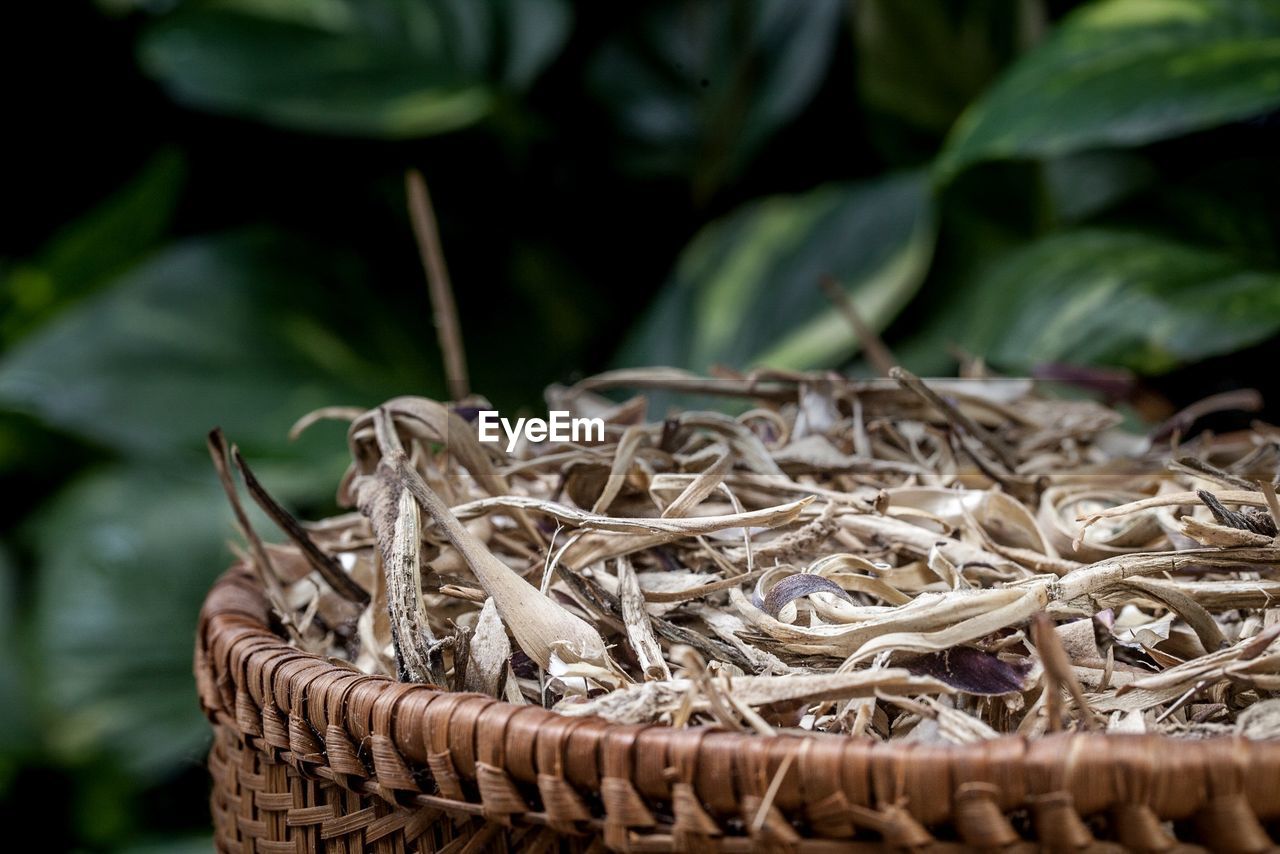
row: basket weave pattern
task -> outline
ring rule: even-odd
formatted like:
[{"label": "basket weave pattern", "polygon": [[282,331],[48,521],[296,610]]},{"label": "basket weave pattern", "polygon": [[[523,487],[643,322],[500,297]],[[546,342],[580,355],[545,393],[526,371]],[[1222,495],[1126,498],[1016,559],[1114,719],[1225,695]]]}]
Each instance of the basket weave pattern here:
[{"label": "basket weave pattern", "polygon": [[202,611],[194,663],[201,702],[216,734],[209,758],[216,845],[225,852],[725,851],[842,852],[882,848],[1073,850],[1117,848],[1166,851],[1188,840],[1223,851],[1272,851],[1267,825],[1280,817],[1280,743],[1236,740],[1178,741],[1159,736],[1058,735],[1030,741],[1012,737],[965,746],[879,743],[840,738],[757,737],[704,728],[678,730],[657,726],[622,726],[371,676],[292,648],[270,630],[262,592],[249,572],[237,567],[215,584]]}]

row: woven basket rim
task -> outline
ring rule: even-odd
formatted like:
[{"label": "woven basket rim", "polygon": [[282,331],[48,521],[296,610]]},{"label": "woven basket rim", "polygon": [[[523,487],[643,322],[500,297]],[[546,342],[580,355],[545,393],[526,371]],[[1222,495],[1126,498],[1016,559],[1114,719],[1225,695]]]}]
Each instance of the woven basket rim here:
[{"label": "woven basket rim", "polygon": [[[1077,817],[1137,809],[1144,822],[1203,818],[1208,810],[1228,825],[1280,818],[1280,741],[1252,741],[1234,735],[1189,741],[1162,735],[1055,734],[1031,739],[1013,735],[967,745],[943,745],[784,735],[770,738],[707,727],[676,729],[660,725],[624,725],[588,718],[364,674],[347,665],[298,650],[270,630],[262,587],[246,567],[237,564],[214,583],[201,610],[194,666],[202,708],[215,726],[233,727],[244,738],[304,769],[327,766],[336,778],[375,780],[378,785],[427,798],[441,808],[508,816],[530,809],[516,790],[536,785],[553,827],[557,810],[570,828],[585,821],[636,828],[653,819],[645,804],[675,811],[676,822],[714,834],[718,816],[744,815],[744,804],[764,804],[763,821],[747,822],[754,835],[774,824],[847,822],[877,827],[886,839],[925,833],[924,827],[993,820],[1015,810],[1064,807]],[[640,797],[625,814],[631,793]],[[604,816],[595,800],[603,792]],[[584,808],[583,795],[597,805]]]}]

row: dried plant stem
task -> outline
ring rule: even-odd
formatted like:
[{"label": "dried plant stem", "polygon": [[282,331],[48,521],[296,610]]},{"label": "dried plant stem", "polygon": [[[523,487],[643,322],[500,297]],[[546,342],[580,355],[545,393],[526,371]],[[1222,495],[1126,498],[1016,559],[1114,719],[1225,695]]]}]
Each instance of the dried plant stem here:
[{"label": "dried plant stem", "polygon": [[423,606],[421,593],[420,526],[417,505],[407,491],[401,490],[398,498],[392,548],[385,560],[384,568],[387,586],[387,595],[393,630],[403,665],[410,681],[443,684],[440,671],[432,650],[436,640],[430,629]]},{"label": "dried plant stem", "polygon": [[470,643],[470,663],[464,680],[465,690],[496,696],[506,672],[511,651],[510,644],[504,627],[493,600],[487,597],[483,603]]},{"label": "dried plant stem", "polygon": [[1073,572],[1048,585],[1050,601],[1065,602],[1096,593],[1119,583],[1132,576],[1164,571],[1175,572],[1181,569],[1204,567],[1229,569],[1252,564],[1268,564],[1280,562],[1280,549],[1251,547],[1225,550],[1210,548],[1119,555]]},{"label": "dried plant stem", "polygon": [[1042,661],[1047,679],[1046,691],[1050,692],[1047,698],[1051,730],[1061,728],[1058,718],[1059,689],[1065,687],[1073,698],[1085,727],[1093,730],[1098,724],[1096,717],[1074,672],[1071,661],[1055,631],[1052,620],[1044,612],[1035,614],[1032,624],[1033,636]]},{"label": "dried plant stem", "polygon": [[857,310],[853,300],[834,277],[825,275],[820,278],[820,285],[828,298],[847,321],[853,330],[857,341],[862,347],[869,361],[881,376],[890,376],[890,371],[898,364],[891,352],[877,333],[867,325]]},{"label": "dried plant stem", "polygon": [[1255,485],[1248,480],[1234,475],[1199,459],[1194,457],[1183,457],[1168,462],[1168,468],[1173,471],[1182,472],[1213,481],[1226,488],[1238,490],[1252,490]]},{"label": "dried plant stem", "polygon": [[420,171],[410,169],[406,174],[406,187],[412,225],[427,278],[434,319],[440,341],[449,393],[452,399],[460,400],[470,393],[462,336],[454,298],[427,185]]},{"label": "dried plant stem", "polygon": [[250,495],[258,505],[296,545],[311,565],[329,585],[333,590],[345,599],[358,605],[367,605],[370,599],[369,594],[347,575],[337,560],[319,548],[298,521],[273,499],[261,485],[236,447],[231,452],[234,461],[241,474]]},{"label": "dried plant stem", "polygon": [[[875,695],[880,692],[952,693],[953,689],[932,677],[916,676],[903,669],[872,669],[835,674],[794,676],[785,678],[763,677],[710,678],[711,684],[733,694],[737,701],[749,707],[789,702],[837,700]],[[666,681],[641,683],[583,702],[561,704],[556,710],[571,715],[598,715],[614,722],[633,723],[650,720],[660,715],[674,713],[682,703],[689,702],[693,711],[707,710],[714,701],[703,692],[694,694],[698,679],[681,678]]]},{"label": "dried plant stem", "polygon": [[1153,443],[1172,436],[1184,434],[1196,421],[1205,416],[1217,412],[1235,410],[1255,412],[1262,408],[1263,402],[1261,394],[1256,389],[1237,389],[1209,396],[1189,405],[1164,421],[1149,433],[1148,438]]},{"label": "dried plant stem", "polygon": [[654,603],[676,603],[685,602],[755,581],[768,570],[759,569],[689,588],[671,591],[644,591],[642,595],[645,602]]},{"label": "dried plant stem", "polygon": [[671,674],[663,656],[661,648],[654,634],[649,616],[644,609],[644,597],[634,570],[629,559],[624,556],[616,560],[621,613],[630,645],[647,680],[663,680],[671,678]]},{"label": "dried plant stem", "polygon": [[1012,452],[1007,446],[957,407],[945,399],[912,373],[900,367],[894,367],[889,372],[890,377],[897,381],[902,387],[916,394],[933,407],[950,422],[959,426],[969,435],[990,451],[1001,465],[1011,474],[1017,467],[1017,461]]},{"label": "dried plant stem", "polygon": [[513,510],[521,509],[536,511],[555,519],[560,524],[590,531],[617,534],[650,534],[668,538],[694,536],[737,527],[775,527],[793,522],[816,498],[809,496],[781,505],[738,513],[688,518],[614,517],[595,515],[556,502],[524,496],[506,495],[480,499],[455,506],[451,512],[460,519],[471,518],[496,509]]},{"label": "dried plant stem", "polygon": [[228,452],[225,438],[220,428],[216,428],[207,435],[207,446],[218,477],[230,504],[238,527],[249,546],[252,559],[251,563],[258,574],[271,604],[290,631],[296,634],[297,630],[292,619],[290,610],[286,607],[283,588],[264,545],[245,512],[227,463]]},{"label": "dried plant stem", "polygon": [[1189,625],[1196,634],[1206,652],[1213,652],[1226,646],[1227,642],[1209,612],[1189,595],[1173,586],[1159,584],[1143,577],[1134,577],[1124,580],[1123,585],[1140,591],[1169,607]]},{"label": "dried plant stem", "polygon": [[1276,526],[1270,516],[1257,511],[1245,512],[1238,512],[1230,510],[1210,492],[1206,490],[1198,490],[1197,494],[1208,509],[1218,524],[1228,527],[1251,532],[1273,538],[1277,532]]},{"label": "dried plant stem", "polygon": [[498,559],[468,531],[399,451],[383,461],[417,502],[431,517],[453,546],[461,553],[481,584],[493,599],[498,611],[523,651],[546,670],[554,654],[567,661],[584,661],[604,667],[609,663],[604,641],[593,627],[564,609],[531,585]]}]

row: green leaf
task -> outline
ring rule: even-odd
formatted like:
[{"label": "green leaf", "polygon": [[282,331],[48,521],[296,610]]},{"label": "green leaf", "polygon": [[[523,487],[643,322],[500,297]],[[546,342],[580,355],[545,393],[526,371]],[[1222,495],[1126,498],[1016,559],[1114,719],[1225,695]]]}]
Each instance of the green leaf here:
[{"label": "green leaf", "polygon": [[1037,364],[1060,362],[1113,365],[1148,374],[1165,372],[1182,364],[1247,347],[1280,331],[1280,273],[1253,269],[1233,257],[1144,234],[1105,230],[1079,230],[1046,237],[1003,259],[977,286],[971,299],[965,346],[1003,370],[1027,371]]},{"label": "green leaf", "polygon": [[[226,544],[234,538],[229,511],[211,468],[184,473],[119,465],[100,470],[74,483],[40,511],[28,533],[38,557],[33,639],[41,666],[45,733],[58,757],[68,762],[85,761],[105,753],[143,784],[160,778],[179,763],[199,761],[209,736],[208,726],[198,707],[191,664],[197,617],[207,587],[233,561]],[[316,495],[319,481],[327,492],[342,469],[330,460],[318,462],[300,476],[284,477],[278,468],[268,466],[261,475],[272,490],[284,496]],[[258,530],[267,535],[272,529],[259,521]]]},{"label": "green leaf", "polygon": [[423,382],[410,370],[421,366],[394,362],[385,349],[400,339],[394,329],[368,327],[369,319],[388,316],[359,284],[360,272],[343,258],[271,233],[245,233],[187,241],[158,255],[26,339],[0,362],[0,406],[33,415],[46,423],[126,453],[147,457],[202,449],[205,432],[220,423],[231,438],[248,447],[278,449],[292,421],[312,408],[336,404],[372,404]]},{"label": "green leaf", "polygon": [[1026,55],[976,104],[961,117],[936,165],[936,177],[946,181],[972,162],[997,158],[1038,158],[1091,148],[1133,146],[1263,114],[1280,106],[1280,5],[1270,0],[1107,0],[1087,6],[1066,18],[1042,47]]},{"label": "green leaf", "polygon": [[0,293],[0,341],[9,346],[63,308],[119,273],[157,245],[170,224],[182,184],[184,168],[180,155],[168,150],[155,156],[135,179],[93,211],[70,224],[51,239],[36,258],[15,268],[5,277]]},{"label": "green leaf", "polygon": [[770,197],[753,203],[702,230],[680,256],[674,275],[620,357],[625,364],[665,364],[702,371],[717,363],[744,368],[758,365],[800,369],[835,364],[853,353],[857,342],[845,319],[830,305],[818,283],[823,276],[832,276],[844,286],[864,320],[874,329],[882,329],[916,291],[927,267],[933,240],[933,220],[927,183],[921,173],[904,173],[864,184],[828,185],[802,195]]},{"label": "green leaf", "polygon": [[507,0],[491,4],[446,0],[416,3],[333,0],[306,11],[291,3],[242,0],[222,8],[200,5],[180,9],[146,32],[140,46],[140,62],[177,100],[203,109],[240,115],[299,130],[360,136],[399,138],[437,134],[467,126],[484,117],[505,87],[525,88],[563,44],[569,31],[569,10],[562,0]]},{"label": "green leaf", "polygon": [[841,18],[840,0],[766,0],[754,3],[699,0],[658,4],[646,8],[640,21],[601,49],[590,70],[591,84],[630,146],[631,163],[644,173],[694,175],[698,197],[704,198],[739,172],[755,152],[809,102],[826,72]]}]

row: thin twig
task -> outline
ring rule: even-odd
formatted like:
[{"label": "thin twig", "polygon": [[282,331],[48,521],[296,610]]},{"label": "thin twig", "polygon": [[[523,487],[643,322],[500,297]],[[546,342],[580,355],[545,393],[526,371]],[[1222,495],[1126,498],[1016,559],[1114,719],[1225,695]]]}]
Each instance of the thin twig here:
[{"label": "thin twig", "polygon": [[1012,473],[1017,467],[1017,461],[1013,454],[1001,441],[963,412],[956,406],[938,394],[915,375],[901,367],[894,366],[889,372],[889,376],[894,379],[904,388],[918,395],[932,406],[949,421],[957,425],[995,455],[996,459]]},{"label": "thin twig", "polygon": [[1266,536],[1274,537],[1277,533],[1276,525],[1270,516],[1255,508],[1243,508],[1238,512],[1229,510],[1213,493],[1206,490],[1197,490],[1196,494],[1209,510],[1217,523],[1224,526],[1248,531]]},{"label": "thin twig", "polygon": [[1166,438],[1184,435],[1201,417],[1218,412],[1234,410],[1252,412],[1259,411],[1263,405],[1262,395],[1256,389],[1237,389],[1209,396],[1189,405],[1164,421],[1148,434],[1149,441],[1154,443]]},{"label": "thin twig", "polygon": [[1254,490],[1254,484],[1246,479],[1232,474],[1195,457],[1182,457],[1171,461],[1166,465],[1170,470],[1190,474],[1194,476],[1213,481],[1229,489],[1237,489],[1250,491]]},{"label": "thin twig", "polygon": [[1032,627],[1034,641],[1041,658],[1047,680],[1046,690],[1051,692],[1047,697],[1050,713],[1050,727],[1055,730],[1055,707],[1059,698],[1057,693],[1060,687],[1066,687],[1078,708],[1082,723],[1089,730],[1099,726],[1095,714],[1089,704],[1069,658],[1055,630],[1052,620],[1042,611],[1034,616]]},{"label": "thin twig", "polygon": [[321,575],[332,589],[345,599],[360,605],[366,605],[370,600],[370,595],[349,576],[335,558],[320,549],[296,519],[267,493],[244,460],[237,447],[232,446],[231,455],[244,480],[248,492],[255,502],[298,547],[316,572]]},{"label": "thin twig", "polygon": [[270,602],[290,631],[297,634],[290,610],[286,607],[283,588],[263,542],[252,525],[241,502],[227,462],[227,448],[225,438],[221,428],[214,428],[207,436],[207,446],[220,482],[225,492],[242,535],[248,543],[252,557],[252,563],[262,582]]},{"label": "thin twig", "polygon": [[406,174],[406,188],[410,215],[423,266],[426,273],[435,324],[441,346],[448,389],[452,399],[460,400],[470,393],[463,342],[451,284],[442,249],[435,217],[426,183],[421,173],[411,169]]},{"label": "thin twig", "polygon": [[880,337],[872,328],[868,326],[857,311],[852,299],[833,277],[825,275],[820,278],[820,284],[827,297],[844,317],[852,328],[869,361],[881,376],[889,376],[891,369],[897,365],[896,359]]}]

